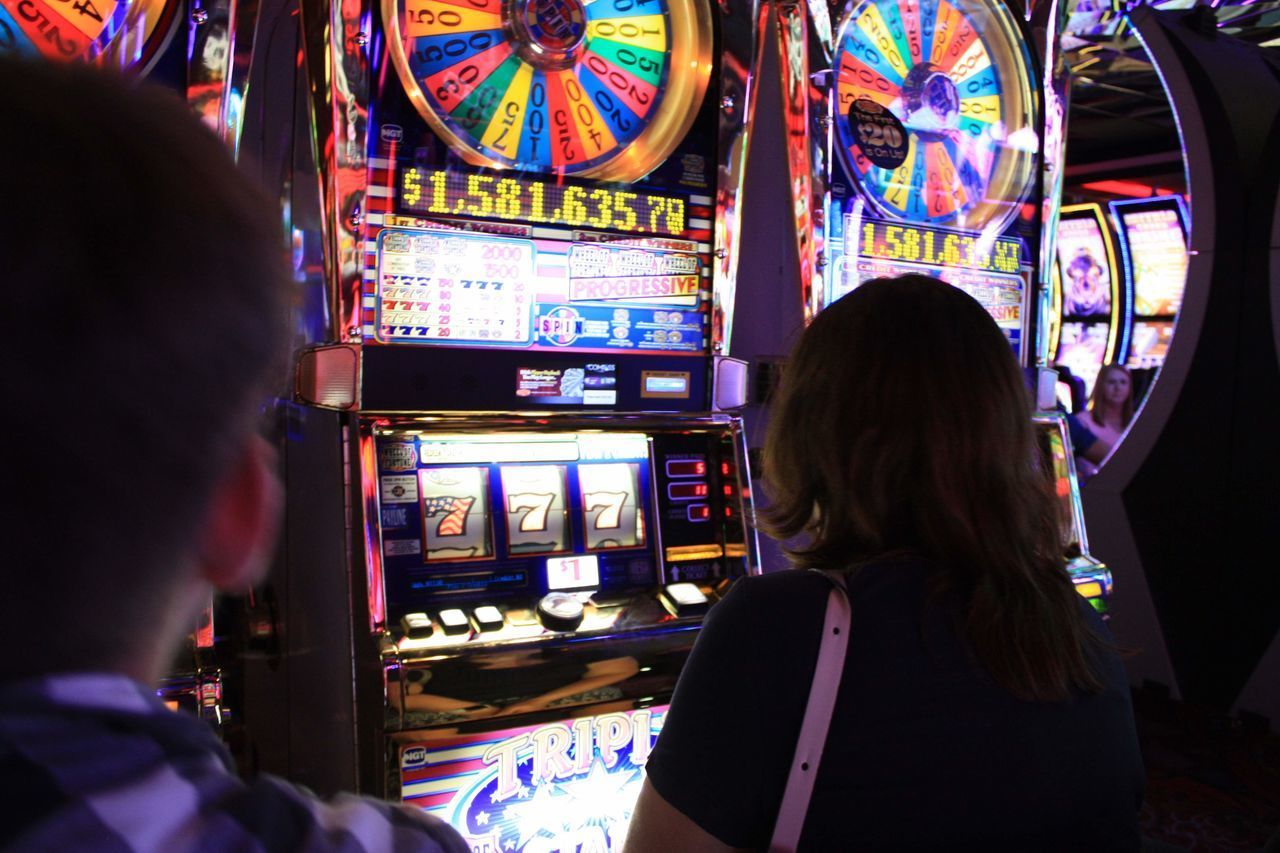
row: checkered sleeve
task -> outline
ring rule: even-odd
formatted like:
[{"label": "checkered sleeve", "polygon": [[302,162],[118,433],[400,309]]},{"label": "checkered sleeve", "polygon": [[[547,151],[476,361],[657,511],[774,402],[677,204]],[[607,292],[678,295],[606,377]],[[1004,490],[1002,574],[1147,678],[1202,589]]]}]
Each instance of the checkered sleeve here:
[{"label": "checkered sleeve", "polygon": [[244,783],[233,774],[230,758],[211,731],[201,722],[170,711],[142,686],[112,674],[91,673],[44,678],[0,689],[0,841],[4,851],[90,849],[113,853],[244,850],[277,853],[470,853],[462,837],[446,823],[419,811],[365,797],[342,794],[326,802],[278,778],[264,775]]},{"label": "checkered sleeve", "polygon": [[288,851],[360,853],[435,853],[470,853],[468,846],[454,829],[439,819],[418,810],[386,803],[369,798],[345,794],[323,801],[296,787],[274,777],[261,777],[222,808],[270,853]]}]

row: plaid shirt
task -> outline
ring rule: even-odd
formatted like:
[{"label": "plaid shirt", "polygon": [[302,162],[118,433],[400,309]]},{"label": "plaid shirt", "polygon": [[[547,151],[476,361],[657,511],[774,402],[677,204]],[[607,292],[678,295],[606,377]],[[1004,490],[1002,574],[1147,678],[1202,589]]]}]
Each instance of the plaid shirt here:
[{"label": "plaid shirt", "polygon": [[468,853],[468,847],[451,827],[419,811],[345,794],[325,803],[279,779],[267,776],[245,783],[235,776],[227,751],[203,722],[169,710],[145,687],[117,674],[59,674],[0,686],[0,850],[200,851],[211,850],[278,851],[438,851]]}]

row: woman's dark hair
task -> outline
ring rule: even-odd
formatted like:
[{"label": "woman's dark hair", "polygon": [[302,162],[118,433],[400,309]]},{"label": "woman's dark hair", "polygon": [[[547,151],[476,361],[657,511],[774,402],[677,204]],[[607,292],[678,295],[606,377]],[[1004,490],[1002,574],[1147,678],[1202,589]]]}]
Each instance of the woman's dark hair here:
[{"label": "woman's dark hair", "polygon": [[1045,701],[1066,698],[1073,688],[1096,691],[1102,686],[1089,664],[1085,645],[1092,641],[1064,563],[1058,505],[1040,461],[1030,421],[1031,405],[1021,371],[1003,334],[982,307],[967,294],[936,279],[913,275],[869,281],[823,311],[803,334],[788,364],[772,408],[763,469],[772,504],[763,513],[766,530],[779,539],[802,537],[800,545],[787,549],[794,566],[839,569],[903,551],[919,554],[946,567],[939,582],[965,595],[967,608],[963,630],[977,658],[998,683],[1020,698]]},{"label": "woman's dark hair", "polygon": [[1106,378],[1110,373],[1119,372],[1130,378],[1130,394],[1123,404],[1120,413],[1123,426],[1127,427],[1132,420],[1134,412],[1134,400],[1132,376],[1125,366],[1114,363],[1103,365],[1096,379],[1088,404],[1088,411],[1090,420],[1099,425],[1104,425],[1101,419],[1101,410],[1105,392],[1104,387]]}]

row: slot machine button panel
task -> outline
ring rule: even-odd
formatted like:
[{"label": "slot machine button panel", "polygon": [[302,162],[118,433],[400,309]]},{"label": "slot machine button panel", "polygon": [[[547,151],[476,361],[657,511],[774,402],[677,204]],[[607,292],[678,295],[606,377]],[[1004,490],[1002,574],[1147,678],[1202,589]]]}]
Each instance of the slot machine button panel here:
[{"label": "slot machine button panel", "polygon": [[709,599],[696,584],[688,582],[678,582],[666,585],[663,590],[662,595],[665,605],[678,617],[696,615],[706,612],[709,606]]},{"label": "slot machine button panel", "polygon": [[450,636],[470,633],[470,625],[466,613],[460,609],[452,608],[439,611],[438,619],[445,634]]},{"label": "slot machine button panel", "polygon": [[504,627],[505,621],[502,613],[496,606],[486,605],[474,609],[472,613],[475,626],[479,632],[490,632],[499,630]]},{"label": "slot machine button panel", "polygon": [[401,620],[401,627],[406,638],[412,640],[418,640],[430,638],[434,631],[433,624],[425,612],[406,613]]}]

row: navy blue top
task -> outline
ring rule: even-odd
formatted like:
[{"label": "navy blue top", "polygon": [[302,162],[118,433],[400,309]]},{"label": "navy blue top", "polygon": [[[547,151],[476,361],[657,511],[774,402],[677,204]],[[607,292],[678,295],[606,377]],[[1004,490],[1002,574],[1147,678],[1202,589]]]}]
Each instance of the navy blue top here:
[{"label": "navy blue top", "polygon": [[1085,424],[1081,419],[1072,413],[1066,412],[1065,417],[1073,450],[1076,455],[1080,455],[1086,452],[1097,441],[1097,437]]},{"label": "navy blue top", "polygon": [[[961,609],[956,598],[930,601],[928,581],[933,565],[916,559],[866,566],[850,579],[852,623],[844,676],[801,841],[801,850],[1137,850],[1144,777],[1126,677],[1115,653],[1101,652],[1097,669],[1107,685],[1102,693],[1055,703],[1022,702],[998,686],[973,660],[956,628]],[[764,848],[771,837],[813,675],[829,583],[818,573],[788,571],[740,580],[709,615],[682,676],[647,768],[650,781],[667,801],[709,833],[733,847]],[[1081,604],[1094,631],[1111,640],[1101,620],[1082,598]]]}]

